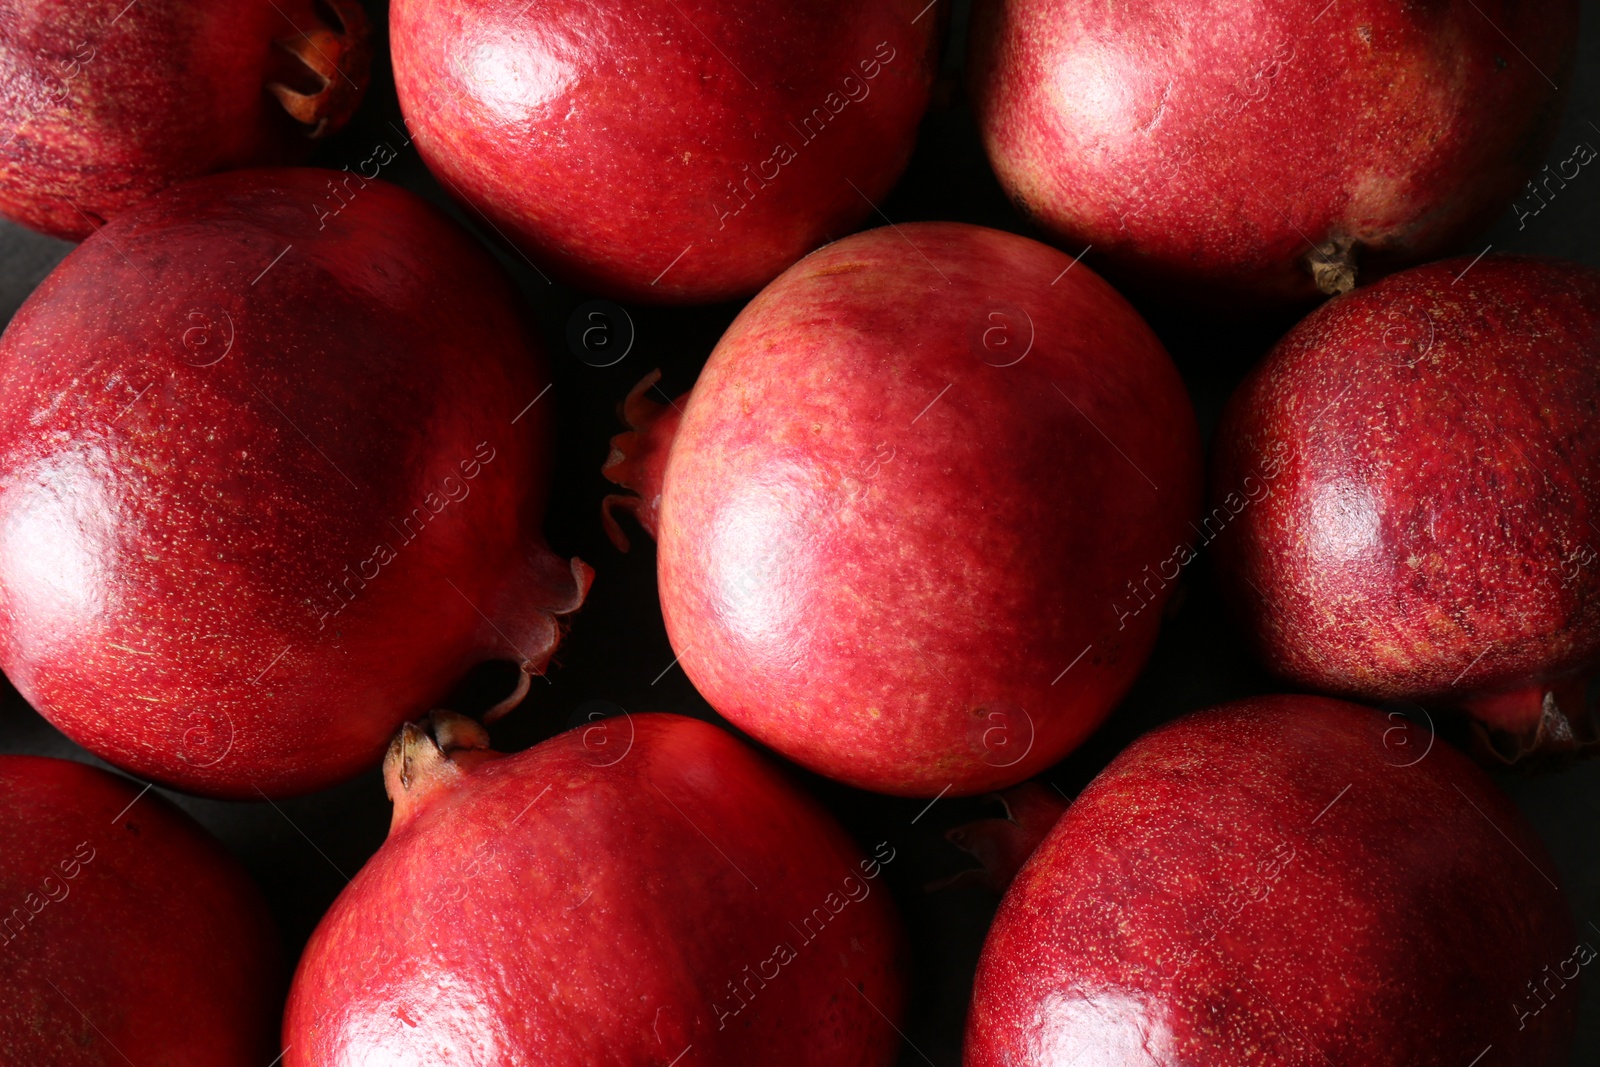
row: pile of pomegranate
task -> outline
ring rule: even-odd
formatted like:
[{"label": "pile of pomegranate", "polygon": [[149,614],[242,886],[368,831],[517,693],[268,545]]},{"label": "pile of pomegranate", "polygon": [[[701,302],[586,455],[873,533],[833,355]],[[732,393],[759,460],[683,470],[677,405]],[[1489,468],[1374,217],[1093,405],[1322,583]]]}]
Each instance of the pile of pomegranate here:
[{"label": "pile of pomegranate", "polygon": [[517,0],[0,0],[0,245],[34,258],[0,265],[0,291],[49,260],[0,336],[0,844],[0,1063],[109,1066],[806,1067],[1318,1067],[1566,1067],[1596,1054],[1600,1015],[1584,985],[1600,939],[1588,854],[1562,834],[1566,814],[1593,805],[1600,727],[1600,271],[1546,251],[1600,150],[1557,142],[1579,46],[1577,0],[1158,0],[1106,5],[1067,0]]}]

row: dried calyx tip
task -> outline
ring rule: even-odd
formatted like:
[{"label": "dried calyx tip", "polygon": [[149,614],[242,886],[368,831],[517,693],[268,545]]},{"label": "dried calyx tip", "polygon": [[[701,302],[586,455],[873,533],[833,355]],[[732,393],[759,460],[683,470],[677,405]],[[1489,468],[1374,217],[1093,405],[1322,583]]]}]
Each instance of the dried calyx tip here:
[{"label": "dried calyx tip", "polygon": [[[1540,771],[1564,766],[1578,759],[1600,755],[1600,709],[1590,708],[1586,699],[1589,677],[1587,673],[1547,685],[1538,685],[1504,694],[1492,694],[1464,702],[1467,711],[1473,715],[1473,742],[1481,761],[1525,771]],[[1484,714],[1491,709],[1499,710],[1521,704],[1533,711],[1523,717],[1534,724],[1516,731],[1490,724],[1500,716]]]},{"label": "dried calyx tip", "polygon": [[440,779],[456,776],[461,770],[456,757],[466,753],[489,753],[489,736],[483,726],[471,719],[453,712],[436,709],[423,720],[405,723],[392,742],[386,755],[383,768],[386,790],[398,811],[402,800],[428,792]]},{"label": "dried calyx tip", "polygon": [[1339,295],[1350,291],[1356,287],[1357,273],[1356,261],[1359,245],[1354,239],[1346,236],[1337,236],[1320,245],[1305,258],[1319,291],[1329,295]]},{"label": "dried calyx tip", "polygon": [[322,0],[312,5],[319,24],[278,39],[273,43],[284,54],[279,75],[268,82],[267,88],[293,119],[308,128],[307,136],[315,140],[342,128],[356,110],[368,84],[371,57],[371,31],[367,16],[358,0]]}]

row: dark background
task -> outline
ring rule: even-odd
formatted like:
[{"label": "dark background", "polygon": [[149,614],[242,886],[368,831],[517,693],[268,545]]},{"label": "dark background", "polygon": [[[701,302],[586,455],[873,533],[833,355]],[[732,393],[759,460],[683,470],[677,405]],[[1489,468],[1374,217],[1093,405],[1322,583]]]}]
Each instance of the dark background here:
[{"label": "dark background", "polygon": [[[536,681],[528,702],[492,730],[497,749],[518,750],[584,720],[592,711],[673,711],[716,720],[679,668],[663,671],[673,660],[655,594],[653,545],[641,536],[626,556],[608,543],[599,523],[599,503],[610,487],[598,474],[616,424],[615,405],[641,376],[659,366],[668,393],[685,392],[739,305],[689,309],[628,308],[637,335],[628,356],[607,369],[588,365],[566,343],[566,323],[588,295],[544,282],[517,254],[495,248],[542,326],[553,371],[558,427],[555,483],[547,529],[554,549],[590,561],[599,575],[545,682]],[[855,791],[794,770],[863,844],[889,840],[902,856],[885,872],[911,933],[915,981],[902,1063],[956,1067],[971,977],[997,897],[978,888],[927,891],[924,885],[962,868],[964,859],[941,835],[951,826],[997,810],[980,799],[900,800]],[[251,870],[272,903],[289,949],[296,954],[324,910],[385,836],[390,809],[377,769],[336,789],[276,804],[219,802],[167,794],[219,837]],[[1128,742],[1153,726],[1191,710],[1245,695],[1283,689],[1252,663],[1212,589],[1208,560],[1200,558],[1141,680],[1111,719],[1088,743],[1044,777],[1073,795]],[[959,79],[968,3],[957,2],[951,14],[943,76],[908,173],[881,208],[893,222],[952,218],[1038,236],[1011,208],[988,168]],[[1539,776],[1497,775],[1548,845],[1573,907],[1580,935],[1600,944],[1600,760]],[[1230,389],[1292,321],[1208,322],[1142,305],[1181,368],[1208,437]],[[1600,176],[1587,169],[1520,230],[1510,211],[1493,230],[1461,249],[1549,253],[1600,266]],[[472,232],[483,232],[438,189],[412,148],[403,148],[389,122],[400,122],[382,38],[371,92],[352,125],[320,149],[314,163],[336,168],[366,160],[380,140],[401,151],[381,175],[439,203]],[[1548,159],[1566,159],[1577,141],[1600,144],[1600,21],[1590,9],[1585,20],[1562,129]],[[4,321],[71,247],[0,221],[0,323]],[[64,738],[5,684],[0,690],[0,752],[27,752],[100,762]],[[1600,1065],[1600,980],[1589,974],[1582,997],[1580,1033],[1573,1065]],[[510,681],[510,668],[485,667],[464,684],[455,706],[471,712],[489,704]]]}]

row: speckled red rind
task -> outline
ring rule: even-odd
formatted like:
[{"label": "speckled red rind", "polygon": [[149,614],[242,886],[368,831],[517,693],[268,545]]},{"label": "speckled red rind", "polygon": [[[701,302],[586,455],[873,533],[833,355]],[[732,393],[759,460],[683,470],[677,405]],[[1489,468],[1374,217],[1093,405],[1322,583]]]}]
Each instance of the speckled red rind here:
[{"label": "speckled red rind", "polygon": [[555,615],[578,607],[589,571],[554,557],[539,534],[547,472],[549,399],[532,405],[548,382],[506,277],[476,243],[418,197],[378,181],[357,187],[340,214],[327,218],[329,171],[236,171],[177,186],[122,215],[72,253],[19,311],[0,343],[0,665],[22,694],[71,738],[117,765],[190,791],[244,798],[321,789],[377,763],[398,724],[432,707],[473,663],[497,657],[542,667],[559,637]]},{"label": "speckled red rind", "polygon": [[1075,251],[1089,244],[1104,263],[1169,299],[1242,304],[1307,301],[1319,295],[1306,260],[1336,240],[1358,243],[1358,274],[1369,276],[1448,252],[1504,210],[1540,163],[1556,130],[1577,36],[1578,0],[1444,0],[1420,5],[1379,0],[1145,0],[1113,5],[1060,0],[985,0],[976,13],[969,70],[986,149],[1000,179],[1021,209]]},{"label": "speckled red rind", "polygon": [[[1345,694],[1471,706],[1496,730],[1532,736],[1539,726],[1544,692],[1594,666],[1600,654],[1600,340],[1600,271],[1554,260],[1490,255],[1417,267],[1331,302],[1294,328],[1232,398],[1218,433],[1213,490],[1228,526],[1216,542],[1218,569],[1270,669],[1304,684]],[[1239,508],[1246,478],[1254,472],[1265,490]],[[1258,471],[1267,455],[1276,457],[1277,477],[1263,484]],[[1581,728],[1581,684],[1564,712]]]},{"label": "speckled red rind", "polygon": [[1144,602],[1129,593],[1185,539],[1200,495],[1200,460],[1193,412],[1179,377],[1158,341],[1133,309],[1095,274],[1036,241],[969,225],[933,222],[870,231],[828,246],[787,271],[744,310],[720,342],[695,387],[668,458],[660,516],[659,585],[666,625],[680,664],[714,708],[749,734],[815,771],[862,788],[904,795],[973,794],[1021,781],[1056,761],[1095,729],[1130,685],[1149,652],[1171,584],[1155,579]]},{"label": "speckled red rind", "polygon": [[[900,1041],[892,1025],[905,1003],[902,933],[883,877],[894,848],[880,845],[868,860],[837,826],[751,749],[709,723],[653,713],[607,720],[559,736],[523,753],[482,763],[445,782],[399,824],[322,921],[299,964],[284,1024],[287,1067],[376,1062],[450,1063],[478,1067],[587,1067],[594,1064],[684,1064],[790,1067],[883,1067],[894,1062]],[[792,959],[773,961],[780,945],[790,946]]]},{"label": "speckled red rind", "polygon": [[920,0],[824,0],[733,3],[725,0],[544,0],[530,7],[491,0],[399,0],[391,6],[392,49],[400,104],[424,159],[446,188],[531,258],[587,290],[647,302],[706,303],[751,294],[808,251],[855,228],[887,193],[907,163],[931,89],[940,12]]},{"label": "speckled red rind", "polygon": [[284,974],[278,937],[262,896],[239,864],[191,820],[160,797],[99,769],[61,759],[0,756],[0,989],[0,1054],[7,1063],[37,1067],[120,1067],[179,1063],[188,1067],[248,1067],[265,1064],[276,1054],[275,1030]]},{"label": "speckled red rind", "polygon": [[[1136,741],[1088,787],[1029,861],[1001,905],[978,967],[965,1047],[965,1067],[1030,1067],[1079,1062],[1135,1067],[1313,1067],[1329,1063],[1387,1067],[1461,1067],[1493,1045],[1490,1062],[1556,1067],[1567,1063],[1579,999],[1573,976],[1584,964],[1553,866],[1531,827],[1489,779],[1449,745],[1399,717],[1316,697],[1262,697],[1191,716]],[[1550,983],[1539,1000],[1527,983]]]},{"label": "speckled red rind", "polygon": [[[266,87],[287,76],[301,90],[313,90],[317,79],[308,70],[294,76],[295,61],[274,41],[302,42],[324,24],[310,0],[0,0],[0,214],[53,236],[82,240],[105,220],[171,183],[214,171],[292,161],[309,151],[308,128],[291,120]],[[334,5],[352,21],[336,42],[319,35],[320,47],[338,65],[339,83],[320,110],[328,121],[322,133],[339,127],[355,109],[368,82],[368,29],[357,4],[340,0]]]}]

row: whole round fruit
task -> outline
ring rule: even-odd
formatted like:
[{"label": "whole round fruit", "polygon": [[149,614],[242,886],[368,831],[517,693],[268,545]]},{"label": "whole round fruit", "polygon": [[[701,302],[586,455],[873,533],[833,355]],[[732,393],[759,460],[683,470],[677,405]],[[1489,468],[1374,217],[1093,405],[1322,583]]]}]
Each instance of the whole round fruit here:
[{"label": "whole round fruit", "polygon": [[1037,1067],[1075,1062],[1124,1067],[1263,1067],[1362,1064],[1368,1067],[1460,1067],[1475,1061],[1556,1067],[1567,1064],[1579,998],[1575,978],[1596,952],[1577,938],[1550,862],[1531,827],[1486,776],[1452,748],[1404,719],[1321,697],[1254,698],[1184,718],[1130,745],[1073,803],[1022,870],[1003,901],[981,955],[966,1036],[966,1067]]},{"label": "whole round fruit", "polygon": [[1502,212],[1538,166],[1557,126],[1577,31],[1578,0],[1447,0],[1419,5],[1363,0],[1166,0],[1135,4],[1086,4],[1068,0],[985,0],[976,14],[969,65],[975,105],[990,160],[1013,201],[1037,224],[1073,246],[1089,244],[1110,268],[1165,292],[1242,305],[1302,301],[1350,289],[1357,281],[1449,251]]},{"label": "whole round fruit", "polygon": [[507,279],[477,244],[421,199],[380,181],[349,186],[342,210],[325,208],[329,171],[234,171],[174,187],[122,215],[70,254],[21,309],[0,342],[0,667],[28,700],[74,740],[121,767],[184,789],[232,798],[315,790],[376,764],[399,723],[432,707],[475,662],[501,657],[540,671],[558,640],[557,615],[577,609],[590,571],[552,555],[539,534],[547,462],[545,378]]},{"label": "whole round fruit", "polygon": [[834,823],[750,749],[713,725],[659,713],[599,721],[509,757],[490,752],[481,727],[460,717],[435,713],[430,734],[408,724],[385,760],[386,784],[396,806],[389,839],[340,896],[310,940],[293,983],[284,1024],[286,1067],[380,1062],[445,1063],[482,1067],[583,1067],[596,1063],[881,1067],[893,1063],[900,1043],[893,1025],[905,1001],[900,927],[880,873],[896,854],[886,842],[866,859]]},{"label": "whole round fruit", "polygon": [[243,869],[204,830],[158,795],[147,796],[126,780],[81,763],[38,757],[0,756],[0,997],[0,1045],[7,1063],[63,1067],[124,1067],[128,1064],[182,1064],[186,1067],[241,1067],[267,1063],[276,1053],[274,1026],[282,994],[283,966],[277,934],[263,899]]},{"label": "whole round fruit", "polygon": [[358,0],[28,0],[0,0],[0,214],[59,238],[81,239],[128,207],[176,181],[221,170],[291,161],[308,152],[313,141],[339,129],[356,109],[367,86],[370,53],[370,26]]},{"label": "whole round fruit", "polygon": [[830,245],[788,270],[744,310],[718,344],[691,395],[663,421],[652,421],[638,392],[627,407],[643,429],[617,439],[607,474],[639,492],[639,516],[659,529],[659,589],[667,629],[680,664],[712,706],[744,731],[815,771],[859,787],[904,795],[980,792],[1022,780],[1055,762],[1096,728],[1131,684],[1153,645],[1169,589],[1189,558],[1176,550],[1199,503],[1200,460],[1194,416],[1182,383],[1157,339],[1133,309],[1097,276],[1053,249],[1021,237],[958,223],[931,223],[873,230]]},{"label": "whole round fruit", "polygon": [[532,5],[483,0],[396,0],[390,11],[395,75],[402,110],[425,162],[453,194],[520,250],[585,289],[650,302],[708,302],[751,294],[818,244],[852,230],[889,191],[908,161],[932,84],[939,13],[923,0],[745,0],[550,0]]},{"label": "whole round fruit", "polygon": [[1586,681],[1600,661],[1600,378],[1600,271],[1554,260],[1489,256],[1416,267],[1326,305],[1288,334],[1234,395],[1217,435],[1214,483],[1219,500],[1204,523],[1217,529],[1218,569],[1269,668],[1302,684],[1339,693],[1465,708],[1484,724],[1483,739],[1505,760],[1593,745],[1597,731],[1585,703]]}]

